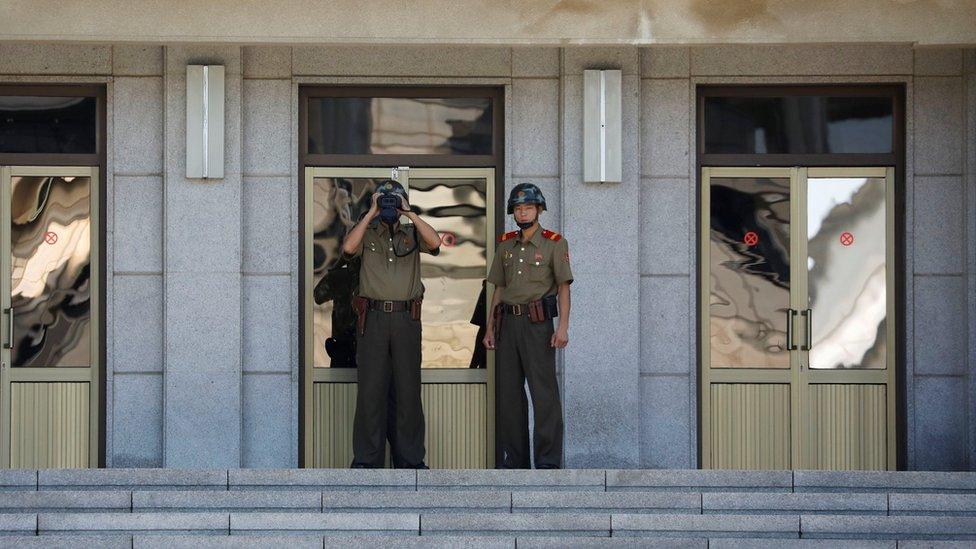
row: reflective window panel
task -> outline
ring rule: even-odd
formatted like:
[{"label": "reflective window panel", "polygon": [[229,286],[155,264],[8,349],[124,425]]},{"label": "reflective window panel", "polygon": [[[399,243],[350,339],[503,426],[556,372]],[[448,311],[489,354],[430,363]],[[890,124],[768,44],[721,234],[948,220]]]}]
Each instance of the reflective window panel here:
[{"label": "reflective window panel", "polygon": [[473,98],[309,97],[307,110],[308,154],[422,154],[453,155],[492,155],[492,103],[490,98]]},{"label": "reflective window panel", "polygon": [[[442,235],[441,253],[437,256],[421,254],[421,268],[425,292],[423,308],[423,368],[485,368],[485,355],[478,335],[485,318],[483,284],[486,274],[486,182],[482,179],[426,179],[410,178],[409,196],[412,207]],[[355,367],[355,337],[356,317],[350,306],[358,286],[358,262],[349,264],[341,260],[341,243],[346,233],[369,207],[371,196],[381,179],[357,178],[314,178],[313,183],[313,346],[315,367]]]},{"label": "reflective window panel", "polygon": [[12,177],[11,182],[11,302],[14,312],[14,344],[11,361],[14,367],[87,367],[91,365],[91,346],[90,197],[91,181],[89,177]]},{"label": "reflective window panel", "polygon": [[313,293],[313,367],[355,367],[355,338],[356,316],[352,309],[351,300],[358,286],[358,261],[348,264],[341,260],[341,243],[346,234],[370,207],[372,195],[383,178],[313,178],[313,185]]},{"label": "reflective window panel", "polygon": [[787,347],[787,316],[790,305],[789,241],[790,207],[790,182],[788,178],[711,178],[710,183],[710,270],[709,274],[710,368],[790,368],[790,356]]},{"label": "reflective window panel", "polygon": [[816,154],[839,153],[891,153],[893,149],[893,124],[894,100],[890,97],[842,97],[820,96],[744,97],[707,96],[704,102],[704,153],[709,154]]},{"label": "reflective window panel", "polygon": [[813,316],[810,367],[822,369],[886,368],[886,317],[887,313],[886,262],[886,191],[884,178],[812,178],[808,180],[807,205],[809,307]]},{"label": "reflective window panel", "polygon": [[93,154],[97,152],[97,98],[91,97],[4,96],[0,96],[0,153]]},{"label": "reflective window panel", "polygon": [[421,265],[425,294],[423,308],[423,368],[486,368],[484,347],[480,342],[484,335],[483,329],[486,320],[485,287],[487,264],[486,183],[485,179],[422,179],[411,176],[409,196],[412,207],[441,235],[441,251],[437,256],[421,255]]}]

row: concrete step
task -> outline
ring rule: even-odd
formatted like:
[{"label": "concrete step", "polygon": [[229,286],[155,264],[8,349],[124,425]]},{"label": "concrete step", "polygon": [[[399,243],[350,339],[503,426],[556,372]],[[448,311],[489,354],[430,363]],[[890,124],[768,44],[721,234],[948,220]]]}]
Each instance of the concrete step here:
[{"label": "concrete step", "polygon": [[704,515],[682,514],[611,514],[613,536],[625,537],[694,537],[719,538],[726,537],[795,539],[800,537],[800,517],[796,515],[726,515],[714,514]]},{"label": "concrete step", "polygon": [[203,490],[226,490],[228,486],[228,470],[139,469],[49,469],[36,471],[37,479],[36,486],[38,490],[184,490],[188,489]]},{"label": "concrete step", "polygon": [[873,517],[841,515],[805,515],[800,517],[803,538],[850,539],[892,539],[915,540],[976,540],[976,517],[924,516],[895,516]]},{"label": "concrete step", "polygon": [[776,549],[785,548],[808,549],[968,549],[974,545],[969,541],[843,540],[716,538],[634,538],[521,536],[517,537],[475,536],[334,535],[330,536],[282,535],[277,536],[255,535],[240,536],[160,535],[119,536],[115,535],[88,536],[80,535],[42,535],[38,536],[0,536],[0,549],[14,548],[105,549],[228,549],[232,548],[261,549],[342,547],[352,549],[370,549],[378,547],[429,548],[547,549],[564,548],[579,549],[605,547],[664,549]]},{"label": "concrete step", "polygon": [[745,492],[741,493],[702,493],[702,513],[751,514],[831,514],[888,515],[888,496],[883,493],[754,493]]},{"label": "concrete step", "polygon": [[335,535],[395,534],[399,535],[530,536],[725,538],[931,540],[976,540],[976,516],[907,516],[786,514],[746,515],[740,514],[546,512],[459,512],[411,513],[369,512],[210,512],[130,512],[0,513],[0,535],[105,535],[182,534]]},{"label": "concrete step", "polygon": [[676,470],[420,470],[283,469],[182,470],[176,469],[69,469],[65,470],[0,470],[0,491],[133,490],[269,490],[330,491],[353,490],[398,490],[589,491],[737,492],[920,493],[976,494],[976,472],[760,471]]},{"label": "concrete step", "polygon": [[625,490],[647,491],[736,492],[751,491],[760,492],[792,492],[793,476],[791,471],[731,471],[709,470],[607,470],[606,491]]},{"label": "concrete step", "polygon": [[291,490],[266,490],[238,491],[132,491],[131,511],[136,512],[220,512],[224,513],[241,512],[322,512],[322,492]]},{"label": "concrete step", "polygon": [[415,470],[372,469],[238,469],[228,471],[228,489],[233,490],[250,490],[254,489],[277,490],[289,489],[296,490],[344,490],[348,489],[361,490],[373,489],[384,490],[408,490],[412,491],[417,489],[417,475]]},{"label": "concrete step", "polygon": [[78,490],[68,491],[13,491],[0,494],[0,513],[15,513],[24,512],[37,513],[82,512],[129,512],[132,508],[132,492],[126,491]]},{"label": "concrete step", "polygon": [[38,546],[36,539],[50,542],[48,546],[191,546],[365,546],[375,540],[393,546],[586,547],[598,545],[680,547],[727,547],[726,538],[739,547],[871,547],[976,546],[976,473],[890,472],[571,470],[566,471],[434,470],[215,470],[113,469],[105,470],[0,470],[0,546]]},{"label": "concrete step", "polygon": [[822,492],[877,492],[900,493],[934,492],[945,493],[976,493],[976,472],[870,471],[795,471],[793,475],[794,491],[799,492],[817,491]]},{"label": "concrete step", "polygon": [[560,512],[616,513],[685,513],[700,514],[702,502],[700,493],[682,492],[591,492],[536,491],[532,492],[512,492],[512,511],[545,513]]}]

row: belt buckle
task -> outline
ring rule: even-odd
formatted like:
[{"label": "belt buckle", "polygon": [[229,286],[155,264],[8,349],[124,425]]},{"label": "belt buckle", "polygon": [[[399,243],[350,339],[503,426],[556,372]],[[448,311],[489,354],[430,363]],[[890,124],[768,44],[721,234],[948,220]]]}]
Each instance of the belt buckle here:
[{"label": "belt buckle", "polygon": [[512,306],[512,310],[513,314],[517,316],[521,316],[522,314],[521,304],[516,304]]},{"label": "belt buckle", "polygon": [[382,307],[383,312],[388,313],[392,313],[394,304],[393,301],[384,301]]}]

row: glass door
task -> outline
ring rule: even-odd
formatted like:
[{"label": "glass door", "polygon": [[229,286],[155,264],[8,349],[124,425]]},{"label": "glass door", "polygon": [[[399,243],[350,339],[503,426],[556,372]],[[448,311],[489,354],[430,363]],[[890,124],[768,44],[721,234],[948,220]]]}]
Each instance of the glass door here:
[{"label": "glass door", "polygon": [[703,465],[710,468],[736,469],[740,468],[779,469],[790,468],[792,452],[793,385],[798,357],[793,353],[794,269],[792,257],[795,194],[792,183],[796,171],[790,168],[732,169],[704,168],[702,189],[701,274],[702,393],[701,398]]},{"label": "glass door", "polygon": [[493,439],[492,357],[480,344],[480,332],[487,318],[486,303],[492,290],[484,285],[494,241],[494,170],[489,168],[307,168],[305,178],[305,331],[305,463],[312,467],[348,467],[352,457],[352,424],[356,400],[355,319],[348,302],[355,288],[355,276],[340,259],[340,245],[347,230],[368,210],[370,197],[381,180],[395,178],[408,189],[411,205],[441,236],[441,252],[438,256],[421,255],[421,273],[424,285],[423,329],[422,396],[426,420],[427,463],[434,468],[482,468],[491,466]]},{"label": "glass door", "polygon": [[801,210],[803,237],[799,242],[799,257],[805,258],[801,284],[802,326],[799,379],[802,403],[801,465],[806,468],[827,469],[894,469],[896,445],[893,428],[895,420],[894,293],[893,247],[894,221],[893,168],[811,168],[801,171],[798,187],[806,207]]},{"label": "glass door", "polygon": [[3,314],[0,330],[3,341],[0,370],[0,465],[13,468],[88,467],[97,464],[100,365],[99,361],[98,238],[93,228],[98,226],[98,172],[97,168],[3,167],[2,172],[2,229],[0,263],[0,298]]},{"label": "glass door", "polygon": [[706,168],[702,169],[701,286],[700,291],[702,464],[708,468],[788,469],[792,468],[885,469],[895,467],[894,403],[892,230],[893,169],[887,168]]}]

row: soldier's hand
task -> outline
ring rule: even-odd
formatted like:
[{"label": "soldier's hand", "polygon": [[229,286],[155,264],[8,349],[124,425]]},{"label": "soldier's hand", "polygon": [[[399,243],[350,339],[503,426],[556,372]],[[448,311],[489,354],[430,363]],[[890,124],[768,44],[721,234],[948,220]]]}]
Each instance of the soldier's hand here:
[{"label": "soldier's hand", "polygon": [[379,212],[378,204],[377,202],[379,197],[382,193],[377,192],[372,195],[370,208],[367,213],[367,217],[370,221],[377,216],[378,216]]},{"label": "soldier's hand", "polygon": [[495,350],[495,339],[492,327],[488,327],[487,332],[483,339],[483,343],[486,348],[491,350]]},{"label": "soldier's hand", "polygon": [[555,348],[565,348],[568,343],[568,329],[563,327],[559,327],[552,336],[551,341],[551,346]]},{"label": "soldier's hand", "polygon": [[407,214],[411,212],[411,208],[406,198],[402,195],[398,195],[400,199],[400,206],[399,210],[401,214]]}]

